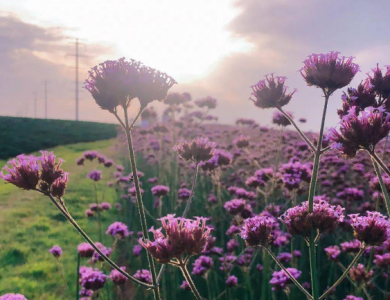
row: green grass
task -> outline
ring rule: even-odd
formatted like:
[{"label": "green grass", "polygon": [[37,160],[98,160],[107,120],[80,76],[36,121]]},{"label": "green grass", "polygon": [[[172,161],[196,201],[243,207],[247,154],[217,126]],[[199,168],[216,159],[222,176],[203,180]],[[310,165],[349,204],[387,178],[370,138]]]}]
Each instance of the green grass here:
[{"label": "green grass", "polygon": [[[74,299],[76,276],[76,246],[84,240],[65,219],[48,199],[34,192],[22,191],[11,185],[0,183],[0,226],[1,230],[0,243],[0,295],[11,292],[23,293],[28,299],[38,299],[42,300],[67,299],[66,294],[55,258],[47,251],[54,245],[61,245],[64,253],[60,260],[65,267],[65,275]],[[84,211],[94,199],[92,182],[86,178],[86,173],[94,166],[82,167],[76,166],[75,161],[85,150],[96,150],[110,157],[114,155],[114,140],[106,140],[90,143],[81,143],[74,145],[61,146],[53,149],[56,155],[66,160],[63,166],[65,170],[70,172],[70,179],[66,196],[67,207],[74,217],[92,238],[97,238],[96,230],[97,226],[95,222],[84,217]],[[111,221],[115,219],[113,209],[103,215],[103,230],[105,230]],[[114,204],[114,191],[107,190],[105,200]],[[109,238],[105,237],[105,241],[109,246],[111,242]],[[6,162],[0,161],[1,166]]]},{"label": "green grass", "polygon": [[117,135],[117,126],[113,124],[90,122],[80,122],[61,120],[52,120],[10,117],[0,117],[0,159],[6,159],[24,153],[28,153],[53,147],[60,145],[72,144],[82,142],[88,142],[102,140],[112,138]]}]

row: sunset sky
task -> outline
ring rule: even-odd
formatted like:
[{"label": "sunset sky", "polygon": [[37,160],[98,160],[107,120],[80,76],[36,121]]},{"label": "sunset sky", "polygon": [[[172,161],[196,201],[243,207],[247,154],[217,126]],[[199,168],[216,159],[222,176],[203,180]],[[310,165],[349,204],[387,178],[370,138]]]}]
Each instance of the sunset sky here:
[{"label": "sunset sky", "polygon": [[[390,1],[336,0],[323,1],[317,0],[252,0],[233,1],[227,0],[199,0],[195,1],[157,0],[66,1],[30,0],[1,0],[0,5],[0,115],[34,116],[33,97],[35,91],[38,101],[38,117],[43,117],[43,97],[44,81],[48,80],[49,118],[74,119],[74,57],[68,55],[74,53],[71,37],[80,37],[82,44],[80,48],[80,82],[85,80],[87,69],[104,60],[122,57],[133,58],[173,76],[179,83],[171,91],[188,91],[196,98],[209,95],[218,99],[219,106],[215,113],[223,123],[232,123],[239,117],[255,118],[262,125],[269,124],[272,111],[260,111],[248,100],[251,91],[250,87],[269,73],[288,76],[287,86],[299,89],[286,109],[292,111],[296,118],[305,117],[309,120],[304,129],[317,130],[322,103],[320,90],[310,87],[306,87],[298,71],[308,54],[338,50],[343,55],[355,57],[362,70],[353,81],[352,86],[357,85],[367,72],[378,63],[382,66],[390,63],[390,43],[388,37],[388,13],[390,9]],[[88,93],[80,91],[80,116],[82,120],[113,121],[110,114],[98,108]],[[330,100],[328,127],[336,124],[337,118],[335,111],[340,105],[340,91]]]}]

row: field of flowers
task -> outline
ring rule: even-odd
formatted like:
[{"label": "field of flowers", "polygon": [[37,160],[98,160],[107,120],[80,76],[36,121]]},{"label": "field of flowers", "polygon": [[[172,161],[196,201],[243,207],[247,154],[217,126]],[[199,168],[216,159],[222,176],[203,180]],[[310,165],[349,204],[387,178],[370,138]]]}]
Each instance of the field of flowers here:
[{"label": "field of flowers", "polygon": [[[295,91],[288,91],[285,85],[286,78],[269,75],[252,87],[251,100],[258,109],[275,109],[272,127],[260,126],[255,120],[239,118],[234,126],[218,124],[212,112],[219,102],[210,96],[193,101],[189,93],[167,93],[175,81],[169,76],[131,60],[108,61],[92,69],[85,85],[99,106],[116,116],[122,128],[116,141],[99,149],[93,146],[72,156],[60,151],[18,156],[5,167],[1,177],[7,184],[26,190],[57,210],[58,234],[38,247],[45,252],[36,268],[47,275],[26,290],[27,284],[5,284],[6,272],[1,275],[0,286],[4,295],[0,299],[166,299],[253,300],[344,299],[348,300],[389,299],[390,231],[390,171],[386,162],[390,151],[387,140],[390,129],[390,66],[383,71],[377,66],[357,88],[347,87],[359,69],[352,58],[341,57],[336,51],[325,54],[312,54],[305,62],[300,74],[308,85],[322,89],[324,106],[321,125],[317,134],[304,133],[298,127],[305,119],[294,120],[292,113],[285,111],[283,107],[293,100]],[[12,269],[11,257],[21,268],[27,261],[22,254],[34,248],[34,244],[18,242],[21,254],[10,251],[0,254],[0,262],[8,262],[8,268]],[[329,98],[340,103],[340,124],[327,132],[324,127]],[[162,124],[150,103],[154,100],[164,101],[167,106]],[[47,210],[39,203],[39,214],[43,220],[35,222],[37,227],[46,220],[48,233],[53,230],[45,216],[53,218],[53,210]],[[130,125],[128,113],[135,98],[142,104],[135,120]],[[340,101],[331,97],[334,91],[346,88]],[[15,242],[19,237],[8,233],[1,243]],[[133,127],[138,118],[142,119],[143,127]],[[38,287],[46,281],[51,283],[46,290]],[[14,223],[26,216],[10,216]],[[36,228],[28,234],[42,234],[41,229]],[[67,239],[60,238],[62,232]]]}]

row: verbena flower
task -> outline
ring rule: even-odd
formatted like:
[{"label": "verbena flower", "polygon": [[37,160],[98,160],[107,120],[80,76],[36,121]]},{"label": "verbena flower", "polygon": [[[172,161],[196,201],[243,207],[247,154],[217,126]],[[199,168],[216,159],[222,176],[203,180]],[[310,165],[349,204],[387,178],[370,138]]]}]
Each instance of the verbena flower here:
[{"label": "verbena flower", "polygon": [[170,105],[175,105],[177,106],[186,102],[188,102],[188,98],[185,95],[189,93],[169,93],[164,101],[165,104]]},{"label": "verbena flower", "polygon": [[367,211],[367,216],[359,216],[359,214],[353,214],[349,215],[351,221],[351,225],[354,230],[354,234],[355,238],[366,245],[373,246],[381,246],[386,240],[390,238],[390,224],[388,218],[384,216],[378,212],[373,212]]},{"label": "verbena flower", "polygon": [[[113,269],[110,274],[109,277],[112,282],[116,285],[122,285],[126,283],[128,279],[127,278],[126,276],[125,276],[117,270],[115,269]],[[121,268],[124,272],[126,269],[125,267],[121,267]]]},{"label": "verbena flower", "polygon": [[92,290],[95,291],[100,289],[104,287],[106,280],[107,277],[102,271],[95,269],[90,268],[85,271],[81,273],[80,283],[82,287],[88,290]]},{"label": "verbena flower", "polygon": [[352,112],[344,117],[340,122],[338,130],[334,128],[330,130],[329,138],[333,143],[331,147],[338,150],[344,157],[353,158],[359,150],[364,150],[373,151],[378,143],[390,133],[390,115],[384,111],[383,107],[376,108],[372,107],[368,107],[357,115]]},{"label": "verbena flower", "polygon": [[[194,220],[182,218],[177,218],[173,215],[169,215],[160,219],[163,227],[158,229],[151,228],[150,230],[154,235],[154,241],[149,240],[143,241],[140,239],[140,243],[155,259],[161,263],[169,263],[171,259],[182,259],[185,254],[191,256],[201,253],[205,248],[211,229],[206,226],[206,219],[198,217]],[[161,232],[164,228],[165,235]]]},{"label": "verbena flower", "polygon": [[226,286],[229,288],[230,288],[234,287],[238,285],[238,278],[236,276],[232,275],[231,275],[227,278],[226,282]]},{"label": "verbena flower", "polygon": [[283,183],[284,187],[288,189],[288,190],[292,190],[299,189],[303,182],[309,183],[311,179],[312,168],[311,164],[305,163],[307,164],[302,164],[299,162],[288,162],[290,163],[284,164],[280,167],[277,175],[280,177]]},{"label": "verbena flower", "polygon": [[359,70],[359,66],[353,62],[353,57],[345,58],[347,57],[339,57],[339,52],[334,51],[324,54],[312,54],[304,61],[304,65],[300,71],[308,86],[315,86],[324,90],[328,95],[332,94],[336,90],[342,88],[349,84]]},{"label": "verbena flower", "polygon": [[205,107],[209,109],[215,109],[217,105],[217,100],[215,98],[208,96],[207,97],[196,100],[195,99],[195,103],[198,107],[202,108]]},{"label": "verbena flower", "polygon": [[[292,124],[290,122],[281,112],[278,111],[275,111],[272,117],[272,123],[277,125],[285,127]],[[293,116],[291,112],[286,112],[292,119],[293,117]]]},{"label": "verbena flower", "polygon": [[324,249],[326,253],[329,260],[336,262],[338,261],[338,257],[339,257],[341,253],[340,248],[339,246],[330,246]]},{"label": "verbena flower", "polygon": [[142,282],[149,284],[153,283],[152,282],[152,276],[149,270],[143,269],[139,270],[138,269],[134,275],[133,275],[134,277]]},{"label": "verbena flower", "polygon": [[350,270],[349,274],[352,280],[358,282],[363,283],[363,282],[367,283],[372,277],[373,273],[373,270],[367,271],[366,270],[364,265],[362,264],[358,264],[357,266],[353,266]]},{"label": "verbena flower", "polygon": [[389,104],[390,97],[389,99],[390,93],[390,66],[386,66],[385,72],[383,73],[381,68],[379,68],[379,64],[378,63],[377,67],[372,69],[372,74],[368,72],[368,77],[366,81],[368,82],[371,88],[382,100],[382,101],[386,101]]},{"label": "verbena flower", "polygon": [[194,163],[198,163],[204,161],[206,161],[213,157],[216,144],[210,141],[206,138],[197,138],[191,141],[184,141],[179,143],[173,148],[179,155],[183,159],[187,161],[193,161]]},{"label": "verbena flower", "polygon": [[272,73],[271,75],[266,75],[264,80],[260,80],[256,85],[251,86],[253,91],[249,99],[254,102],[257,107],[264,108],[279,108],[289,103],[293,95],[297,91],[294,89],[292,93],[287,94],[287,87],[285,84],[286,77],[280,76],[275,77]]},{"label": "verbena flower", "polygon": [[347,252],[355,252],[355,253],[359,251],[361,247],[361,242],[359,240],[355,239],[354,240],[345,242],[340,244],[342,251]]},{"label": "verbena flower", "polygon": [[[271,286],[272,284],[272,289],[273,291],[282,290],[287,287],[287,285],[292,283],[291,279],[290,278],[284,270],[279,270],[281,271],[277,271],[273,272],[272,277],[270,281]],[[287,269],[292,276],[296,279],[300,277],[302,272],[294,268],[287,268]]]},{"label": "verbena flower", "polygon": [[343,300],[365,300],[361,297],[353,296],[354,295],[349,295]]},{"label": "verbena flower", "polygon": [[181,285],[180,286],[181,289],[184,290],[188,291],[192,289],[191,288],[188,282],[187,281],[183,281]]},{"label": "verbena flower", "polygon": [[386,253],[382,255],[375,255],[374,264],[381,268],[386,269],[390,264],[390,253]]},{"label": "verbena flower", "polygon": [[286,264],[291,262],[292,261],[292,257],[293,257],[291,253],[285,252],[278,254],[277,259],[282,263]]},{"label": "verbena flower", "polygon": [[180,188],[177,193],[178,193],[178,198],[181,200],[185,200],[189,199],[191,195],[191,191],[189,189],[185,188]]},{"label": "verbena flower", "polygon": [[49,251],[55,258],[59,258],[62,254],[62,250],[61,247],[60,247],[56,245],[52,247]]},{"label": "verbena flower", "polygon": [[108,228],[106,232],[107,235],[110,235],[115,238],[124,239],[128,236],[134,232],[129,231],[127,225],[121,222],[113,222]]},{"label": "verbena flower", "polygon": [[211,257],[202,255],[194,261],[193,266],[192,274],[195,275],[199,276],[203,276],[213,267],[214,263],[212,258]]},{"label": "verbena flower", "polygon": [[241,135],[232,142],[239,148],[247,148],[249,145],[249,138],[250,137]]},{"label": "verbena flower", "polygon": [[[0,176],[3,180],[16,186],[20,188],[28,190],[32,189],[36,189],[38,183],[40,179],[40,169],[39,161],[36,157],[32,156],[28,156],[21,154],[7,163],[12,166],[5,166],[0,174]],[[8,172],[7,174],[3,174],[4,170]]]},{"label": "verbena flower", "polygon": [[140,256],[141,253],[143,248],[141,245],[134,245],[133,250],[133,255],[136,257]]},{"label": "verbena flower", "polygon": [[151,191],[154,196],[160,197],[164,196],[168,194],[170,190],[168,186],[158,185],[157,185],[153,187],[152,186]]},{"label": "verbena flower", "polygon": [[101,180],[102,176],[102,171],[98,170],[93,170],[87,174],[87,178],[88,178],[96,182]]},{"label": "verbena flower", "polygon": [[244,239],[247,246],[267,246],[271,242],[273,237],[272,232],[275,223],[274,219],[266,216],[256,216],[251,218],[244,220],[244,224],[241,229],[240,235],[242,239]]},{"label": "verbena flower", "polygon": [[245,208],[247,204],[247,201],[242,199],[232,199],[234,200],[227,201],[224,205],[224,207],[230,214],[235,215],[236,215],[242,212]]},{"label": "verbena flower", "polygon": [[[96,245],[102,253],[108,257],[112,254],[112,248],[108,247],[106,247],[99,242],[97,242]],[[103,258],[96,250],[93,254],[92,258],[92,262],[103,261],[105,260]]]},{"label": "verbena flower", "polygon": [[290,234],[295,235],[300,235],[306,237],[308,236],[313,228],[318,230],[322,233],[328,233],[334,231],[339,224],[344,220],[344,209],[340,206],[331,205],[324,200],[318,200],[314,202],[313,208],[313,212],[309,214],[309,204],[307,200],[299,205],[289,209],[279,218],[286,226]]},{"label": "verbena flower", "polygon": [[77,250],[78,253],[80,257],[87,258],[91,258],[95,250],[94,249],[89,243],[82,243],[78,245]]},{"label": "verbena flower", "polygon": [[24,295],[20,294],[17,294],[10,293],[0,296],[0,300],[27,300],[27,299]]},{"label": "verbena flower", "polygon": [[221,261],[221,265],[219,268],[221,271],[226,272],[230,272],[234,265],[232,264],[236,261],[237,257],[234,255],[230,254],[226,254],[225,256],[219,258],[220,263]]}]

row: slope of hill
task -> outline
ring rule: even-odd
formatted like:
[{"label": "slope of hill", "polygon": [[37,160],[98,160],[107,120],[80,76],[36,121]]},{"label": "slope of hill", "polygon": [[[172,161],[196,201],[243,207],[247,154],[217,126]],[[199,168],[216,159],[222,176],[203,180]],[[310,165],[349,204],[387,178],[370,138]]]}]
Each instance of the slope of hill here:
[{"label": "slope of hill", "polygon": [[114,138],[117,134],[117,126],[113,124],[90,122],[79,122],[63,120],[20,118],[18,117],[0,117],[0,159],[5,159],[16,156],[21,153],[28,153],[61,145],[71,144],[81,142],[88,142]]}]

